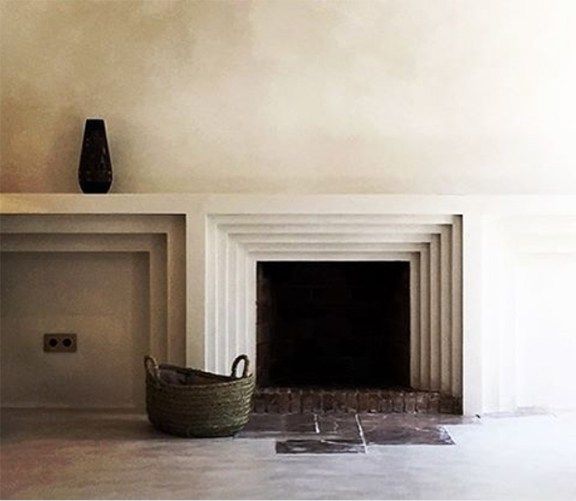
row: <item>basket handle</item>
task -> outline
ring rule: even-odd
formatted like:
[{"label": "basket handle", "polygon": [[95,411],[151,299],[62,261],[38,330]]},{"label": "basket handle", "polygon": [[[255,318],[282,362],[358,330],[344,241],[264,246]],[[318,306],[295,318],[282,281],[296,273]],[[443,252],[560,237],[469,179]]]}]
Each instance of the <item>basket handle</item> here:
[{"label": "basket handle", "polygon": [[159,367],[157,362],[155,358],[151,356],[144,356],[144,366],[146,371],[151,378],[157,382],[160,381],[159,372]]},{"label": "basket handle", "polygon": [[244,366],[242,374],[242,375],[239,377],[244,378],[248,375],[249,365],[249,360],[247,355],[244,354],[237,356],[232,365],[231,376],[237,378],[238,378],[237,373],[236,375],[238,364],[242,361],[244,362]]}]

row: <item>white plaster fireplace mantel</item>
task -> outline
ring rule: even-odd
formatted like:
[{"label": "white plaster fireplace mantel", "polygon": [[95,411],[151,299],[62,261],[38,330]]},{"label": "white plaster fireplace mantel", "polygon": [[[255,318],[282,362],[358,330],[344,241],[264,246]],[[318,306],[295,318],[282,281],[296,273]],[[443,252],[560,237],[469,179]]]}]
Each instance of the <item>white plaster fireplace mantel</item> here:
[{"label": "white plaster fireplace mantel", "polygon": [[352,208],[361,214],[382,210],[392,213],[414,212],[431,214],[441,212],[476,214],[528,214],[573,215],[576,211],[576,195],[430,195],[400,194],[313,194],[296,195],[242,194],[145,193],[97,195],[42,193],[0,193],[0,212],[7,214],[84,214],[88,213],[165,214],[191,214],[213,210],[226,212],[230,210],[242,212],[262,211],[265,207],[282,212],[296,213],[308,211],[311,206],[317,211],[330,213],[349,212]]},{"label": "white plaster fireplace mantel", "polygon": [[[173,346],[185,346],[185,357],[188,364],[222,371],[236,350],[253,350],[252,333],[253,297],[251,293],[250,271],[257,260],[279,258],[311,259],[338,256],[343,259],[386,258],[386,254],[420,263],[428,259],[432,266],[419,271],[432,277],[419,288],[419,311],[427,307],[432,312],[413,319],[419,337],[430,330],[431,334],[418,339],[418,343],[431,341],[432,356],[412,366],[413,381],[425,388],[431,386],[462,395],[465,414],[512,409],[518,402],[515,381],[515,344],[507,338],[495,339],[493,325],[503,323],[484,307],[490,300],[489,294],[499,284],[489,269],[512,251],[522,253],[576,255],[576,196],[337,195],[149,194],[84,195],[80,194],[0,194],[1,239],[9,245],[8,235],[34,232],[52,235],[51,239],[69,232],[81,233],[79,224],[70,230],[70,217],[91,217],[91,224],[98,226],[98,216],[106,216],[107,229],[100,225],[99,233],[126,233],[130,223],[129,216],[137,216],[142,232],[146,232],[146,216],[177,216],[183,219],[184,237],[171,256],[181,256],[185,271],[182,332],[170,334],[182,337],[183,343],[173,342]],[[431,305],[426,304],[425,286],[439,287],[430,297]],[[223,279],[226,286],[216,290],[214,283]],[[435,349],[434,329],[451,335],[438,335]],[[185,358],[168,352],[169,359]],[[510,313],[502,310],[502,319]]]}]

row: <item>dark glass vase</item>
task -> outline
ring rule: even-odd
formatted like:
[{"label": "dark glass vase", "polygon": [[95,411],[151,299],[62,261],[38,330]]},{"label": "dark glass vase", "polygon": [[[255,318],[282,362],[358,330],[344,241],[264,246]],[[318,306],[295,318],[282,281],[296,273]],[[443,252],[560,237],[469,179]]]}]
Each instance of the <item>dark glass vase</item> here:
[{"label": "dark glass vase", "polygon": [[89,194],[101,194],[109,192],[112,182],[112,168],[110,154],[107,142],[105,124],[104,119],[87,119],[85,124],[78,176],[80,186],[83,192]]}]

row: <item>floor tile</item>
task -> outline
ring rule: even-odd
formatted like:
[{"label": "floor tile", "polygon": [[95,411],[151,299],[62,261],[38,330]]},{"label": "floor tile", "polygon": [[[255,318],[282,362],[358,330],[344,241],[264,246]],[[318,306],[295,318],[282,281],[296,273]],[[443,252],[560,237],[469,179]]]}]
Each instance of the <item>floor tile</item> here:
[{"label": "floor tile", "polygon": [[332,438],[358,442],[362,441],[359,425],[355,414],[318,414],[317,417],[318,431],[323,438]]},{"label": "floor tile", "polygon": [[419,414],[403,414],[399,413],[379,414],[373,414],[363,413],[357,415],[363,430],[385,426],[412,426],[419,427],[449,425],[459,425],[482,424],[482,420],[475,416],[464,416],[444,414],[431,414],[427,415]]},{"label": "floor tile", "polygon": [[453,445],[454,442],[446,430],[442,426],[422,427],[383,426],[383,427],[363,432],[367,446],[394,445]]},{"label": "floor tile", "polygon": [[289,440],[276,442],[276,452],[279,454],[341,454],[346,453],[361,454],[365,453],[365,446],[361,443],[335,439],[320,439],[316,440]]},{"label": "floor tile", "polygon": [[294,435],[315,435],[317,432],[315,418],[314,414],[252,414],[248,423],[236,436],[238,438],[259,438],[282,437],[288,438]]}]

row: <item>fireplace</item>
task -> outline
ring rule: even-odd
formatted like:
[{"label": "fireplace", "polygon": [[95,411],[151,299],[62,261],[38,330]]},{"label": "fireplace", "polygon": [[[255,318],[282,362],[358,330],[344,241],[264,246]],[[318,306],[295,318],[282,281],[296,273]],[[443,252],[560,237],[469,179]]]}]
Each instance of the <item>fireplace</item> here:
[{"label": "fireplace", "polygon": [[416,391],[378,389],[328,388],[317,393],[308,387],[293,387],[288,391],[275,391],[273,386],[262,387],[254,402],[256,412],[313,412],[324,409],[365,412],[397,410],[437,412],[446,396],[463,403],[466,413],[515,410],[519,394],[516,325],[509,303],[517,284],[508,257],[553,255],[556,260],[572,251],[574,201],[568,197],[468,197],[381,195],[322,195],[278,196],[225,194],[118,195],[96,199],[79,195],[5,194],[0,197],[2,250],[8,252],[149,252],[151,303],[157,305],[150,317],[150,349],[159,359],[226,374],[238,353],[248,353],[254,370],[260,366],[257,354],[257,272],[259,263],[295,261],[315,262],[392,261],[410,264],[410,387]]},{"label": "fireplace", "polygon": [[[94,240],[106,233],[102,246],[107,250],[125,251],[123,233],[134,233],[135,245],[140,245],[141,232],[166,246],[166,254],[155,256],[152,275],[171,277],[155,294],[154,305],[165,301],[171,305],[165,317],[158,309],[152,312],[150,350],[164,360],[182,364],[184,355],[188,365],[224,374],[229,372],[232,361],[240,353],[246,353],[252,362],[251,370],[261,371],[262,345],[258,350],[258,268],[267,263],[305,262],[312,263],[403,263],[409,270],[410,362],[410,390],[389,376],[374,387],[361,373],[329,381],[309,379],[289,388],[274,386],[280,380],[262,378],[264,398],[255,397],[255,411],[260,412],[304,412],[330,409],[352,411],[422,410],[437,411],[439,402],[437,396],[447,396],[461,402],[463,375],[462,321],[463,317],[463,216],[453,213],[460,205],[449,200],[412,201],[396,197],[221,197],[185,196],[135,196],[103,199],[100,204],[81,196],[59,199],[26,196],[6,199],[5,211],[17,214],[9,225],[3,221],[3,249],[27,250],[31,232],[44,247],[54,250],[66,250],[73,232],[82,240],[72,249],[94,251]],[[170,215],[183,223],[185,231],[173,236],[172,223],[165,225],[150,213]],[[474,356],[481,351],[468,344],[468,372],[475,374]],[[473,293],[466,304],[473,312],[478,289],[469,288]],[[477,240],[473,240],[467,263],[475,262]],[[479,219],[468,218],[468,240]],[[337,369],[324,372],[337,373],[346,364],[340,359]],[[88,223],[94,235],[85,235]],[[403,389],[387,387],[396,384]]]},{"label": "fireplace", "polygon": [[258,384],[263,387],[321,388],[325,389],[406,388],[410,387],[410,265],[404,261],[357,261],[335,262],[270,261],[257,263],[257,368]]},{"label": "fireplace", "polygon": [[[206,367],[210,370],[226,373],[235,354],[245,352],[255,361],[258,389],[255,398],[255,412],[306,412],[310,411],[379,412],[399,411],[436,412],[443,407],[449,413],[459,408],[462,392],[462,223],[459,215],[379,213],[325,213],[322,208],[309,206],[298,213],[275,213],[272,207],[258,208],[260,212],[211,214],[206,225],[205,328]],[[311,310],[303,313],[304,306],[287,300],[298,296],[297,283],[316,290],[315,298],[335,294],[335,306],[329,315],[320,315],[317,311],[329,306],[316,303],[310,296]],[[313,286],[299,274],[328,274]],[[278,311],[291,310],[296,320],[285,322]],[[355,266],[377,271],[344,271]],[[390,307],[403,296],[402,307]],[[267,296],[269,287],[282,290]],[[358,301],[363,296],[372,298],[365,303]],[[396,279],[401,283],[388,288]],[[363,284],[352,288],[349,283]]]}]

